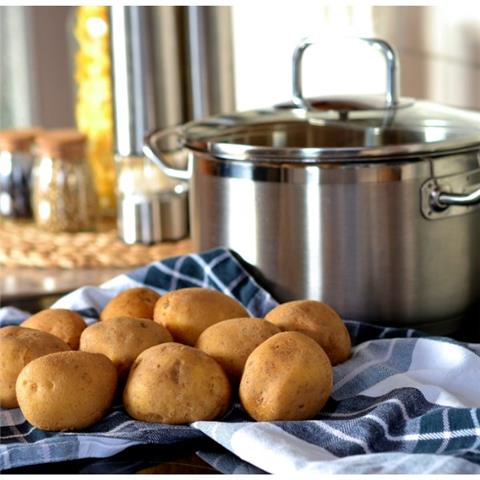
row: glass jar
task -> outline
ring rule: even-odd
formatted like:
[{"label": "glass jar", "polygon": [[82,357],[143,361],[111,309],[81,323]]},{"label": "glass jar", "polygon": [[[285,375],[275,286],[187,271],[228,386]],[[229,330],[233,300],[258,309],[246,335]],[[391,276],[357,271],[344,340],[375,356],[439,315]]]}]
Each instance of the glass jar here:
[{"label": "glass jar", "polygon": [[31,218],[32,214],[31,203],[30,199],[31,195],[30,185],[33,160],[32,146],[34,142],[35,136],[39,131],[38,129],[10,129],[0,131],[0,216],[4,218],[16,219],[19,218]]},{"label": "glass jar", "polygon": [[37,138],[38,151],[32,174],[32,197],[33,211],[36,224],[41,228],[53,232],[75,232],[91,230],[96,228],[98,203],[89,165],[87,161],[86,148],[87,144],[85,135],[75,130],[51,130]]}]

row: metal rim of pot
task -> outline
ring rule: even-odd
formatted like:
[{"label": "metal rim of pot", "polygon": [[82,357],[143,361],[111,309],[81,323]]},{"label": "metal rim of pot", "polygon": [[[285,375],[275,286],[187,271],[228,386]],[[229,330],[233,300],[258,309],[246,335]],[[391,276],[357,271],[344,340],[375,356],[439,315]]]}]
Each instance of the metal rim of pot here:
[{"label": "metal rim of pot", "polygon": [[[399,161],[423,154],[433,156],[480,148],[480,127],[474,126],[468,111],[445,107],[445,116],[462,116],[465,121],[457,126],[448,125],[447,121],[439,121],[431,127],[427,127],[412,116],[413,123],[404,129],[413,136],[425,132],[427,128],[436,128],[436,132],[445,135],[439,141],[407,142],[398,144],[342,146],[330,147],[283,147],[256,145],[234,141],[235,135],[244,134],[246,128],[252,127],[251,132],[260,133],[262,125],[266,130],[273,125],[285,125],[285,131],[299,125],[346,129],[354,132],[355,128],[362,134],[362,125],[356,127],[347,121],[352,118],[369,119],[375,118],[380,123],[372,131],[388,132],[398,117],[416,109],[435,109],[439,105],[400,97],[398,85],[398,63],[395,50],[385,41],[377,38],[355,38],[380,50],[386,62],[386,90],[383,103],[367,102],[363,106],[358,97],[342,99],[325,100],[321,112],[315,111],[313,102],[303,97],[301,66],[304,51],[316,42],[311,39],[303,39],[295,50],[293,56],[293,101],[290,106],[282,105],[278,108],[216,116],[202,121],[193,121],[184,125],[147,133],[144,142],[144,154],[158,165],[168,177],[188,181],[192,174],[192,166],[189,162],[186,169],[175,168],[163,159],[165,154],[187,149],[211,155],[220,161],[263,161],[277,163],[291,162],[300,163],[320,163],[335,162],[346,163]],[[463,206],[480,204],[480,188],[470,192],[445,192],[434,188],[430,194],[430,205],[437,211],[446,210],[450,205]],[[169,148],[158,147],[168,141]],[[423,120],[425,124],[429,119],[428,115]]]}]

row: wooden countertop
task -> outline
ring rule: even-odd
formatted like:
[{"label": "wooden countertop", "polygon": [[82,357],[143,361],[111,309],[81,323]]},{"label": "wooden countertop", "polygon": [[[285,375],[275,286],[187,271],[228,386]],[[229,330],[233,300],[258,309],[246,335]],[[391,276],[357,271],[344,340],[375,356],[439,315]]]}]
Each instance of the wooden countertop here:
[{"label": "wooden countertop", "polygon": [[[74,268],[70,269],[52,268],[8,267],[2,266],[0,270],[0,306],[5,306],[11,301],[26,298],[33,298],[48,295],[62,294],[86,285],[99,285],[115,276],[135,269],[135,267],[117,268],[104,267],[100,268]],[[158,260],[181,254],[191,253],[192,249],[191,243],[184,240],[181,244],[173,245],[170,249],[166,246]]]}]

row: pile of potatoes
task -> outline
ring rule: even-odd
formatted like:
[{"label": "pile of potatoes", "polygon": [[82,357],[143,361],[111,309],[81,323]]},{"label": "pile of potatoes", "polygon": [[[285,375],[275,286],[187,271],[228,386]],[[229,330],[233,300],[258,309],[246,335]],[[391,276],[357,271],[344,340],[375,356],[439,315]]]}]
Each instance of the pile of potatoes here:
[{"label": "pile of potatoes", "polygon": [[328,401],[333,385],[332,366],[348,359],[351,349],[349,334],[343,322],[334,310],[324,303],[308,300],[287,302],[271,310],[264,319],[250,317],[248,312],[239,302],[220,292],[204,288],[183,288],[161,296],[149,288],[131,288],[115,296],[101,312],[100,321],[88,326],[78,313],[62,309],[48,309],[31,316],[19,326],[0,328],[0,406],[7,408],[19,407],[28,421],[38,428],[52,431],[84,429],[100,420],[112,406],[116,392],[123,389],[123,404],[128,414],[139,421],[181,424],[217,418],[226,412],[237,392],[244,409],[256,421],[302,420],[314,417]]}]

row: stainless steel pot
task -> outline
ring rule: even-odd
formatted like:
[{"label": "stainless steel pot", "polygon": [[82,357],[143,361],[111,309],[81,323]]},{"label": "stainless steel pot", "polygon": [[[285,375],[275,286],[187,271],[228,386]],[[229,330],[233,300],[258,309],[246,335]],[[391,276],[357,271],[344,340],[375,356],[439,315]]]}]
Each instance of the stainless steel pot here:
[{"label": "stainless steel pot", "polygon": [[[257,268],[267,286],[280,301],[301,298],[319,299],[331,305],[345,318],[390,325],[413,326],[440,333],[448,333],[455,329],[459,320],[480,298],[480,208],[480,114],[400,97],[397,92],[397,65],[394,50],[382,40],[362,38],[385,54],[387,69],[387,93],[385,97],[304,99],[301,87],[301,63],[303,51],[312,43],[306,39],[294,53],[294,103],[277,108],[217,116],[168,130],[154,132],[146,137],[145,154],[160,165],[166,174],[177,179],[189,179],[191,191],[190,218],[194,246],[200,250],[222,245],[232,249]],[[165,162],[165,153],[185,152],[189,162],[186,170],[175,169]]]}]

